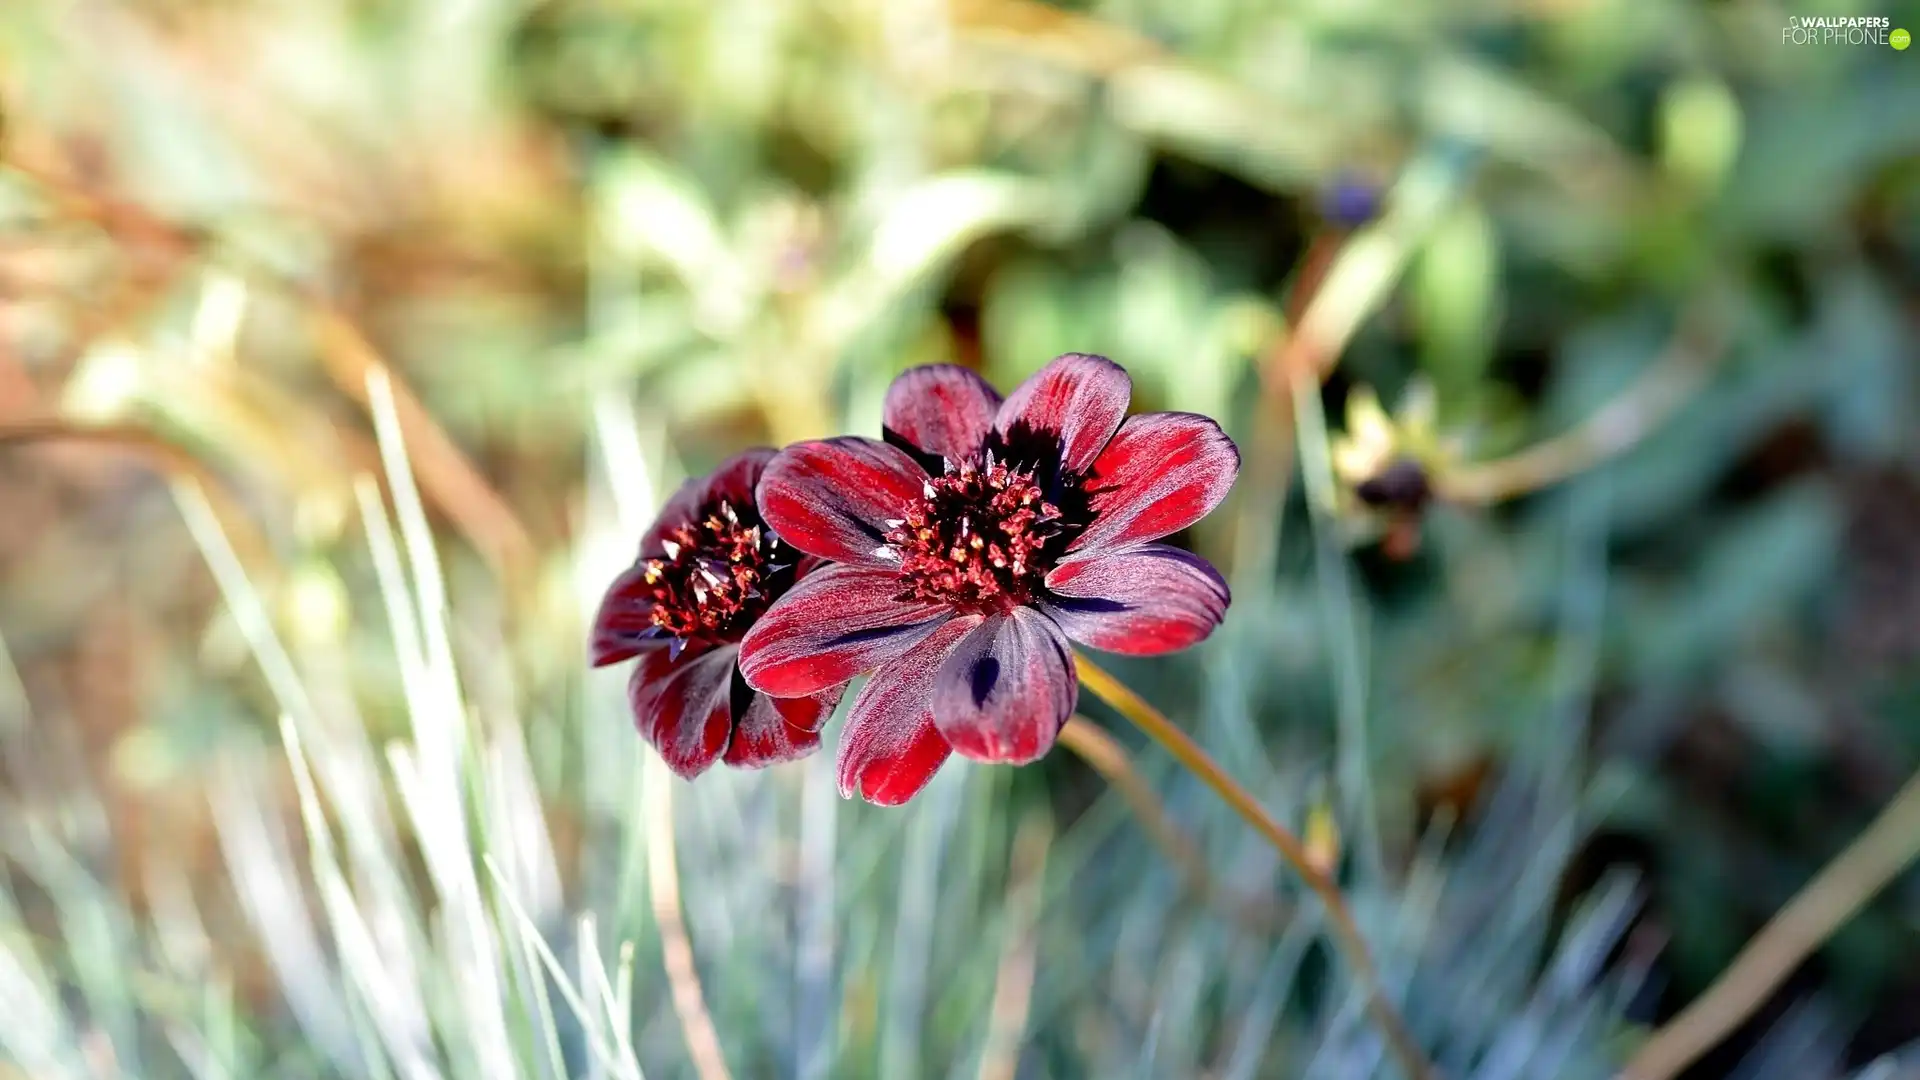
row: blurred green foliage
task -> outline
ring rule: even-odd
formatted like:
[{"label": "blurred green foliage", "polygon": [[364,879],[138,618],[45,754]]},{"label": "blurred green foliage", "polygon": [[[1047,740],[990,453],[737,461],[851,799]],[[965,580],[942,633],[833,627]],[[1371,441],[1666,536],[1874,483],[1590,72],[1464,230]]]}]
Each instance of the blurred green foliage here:
[{"label": "blurred green foliage", "polygon": [[[1412,1023],[1453,1077],[1609,1076],[1640,1027],[1671,1015],[1885,801],[1920,759],[1920,307],[1920,59],[1882,47],[1783,44],[1786,18],[1842,8],[1611,0],[1450,0],[1424,5],[1168,0],[710,0],[14,2],[0,12],[0,414],[133,424],[206,464],[235,505],[207,508],[119,450],[0,449],[0,727],[7,765],[0,996],[0,1075],[425,1076],[691,1074],[664,969],[647,814],[662,788],[624,723],[617,675],[582,676],[583,611],[622,562],[658,491],[742,446],[848,430],[874,434],[887,380],[914,363],[968,362],[1007,387],[1060,351],[1103,351],[1133,371],[1138,405],[1218,415],[1249,453],[1237,496],[1189,540],[1232,571],[1237,601],[1222,633],[1189,656],[1119,669],[1292,822],[1334,791],[1356,905]],[[953,769],[908,811],[835,801],[827,761],[673,788],[685,917],[715,1025],[735,1075],[1371,1076],[1388,1068],[1310,909],[1278,933],[1245,930],[1182,893],[1180,876],[1080,763],[1061,753],[1031,770]],[[1920,1036],[1920,899],[1911,876],[1865,911],[1702,1075],[1825,1077]],[[445,602],[413,536],[398,580],[355,478],[384,474],[364,378],[311,313],[344,311],[472,465],[431,450],[399,415],[443,552]],[[1435,390],[1436,500],[1411,519],[1367,520],[1329,448],[1359,391],[1393,404],[1419,379]],[[1448,483],[1625,402],[1643,430],[1546,487],[1494,505],[1447,497]],[[1246,829],[1144,745],[1136,761],[1224,886],[1252,895],[1295,891]],[[1287,406],[1274,377],[1295,328],[1340,330],[1323,391]],[[994,1001],[1023,947],[1037,955],[1014,1063],[995,1074]],[[490,546],[473,477],[511,508],[530,554],[501,577]],[[1382,216],[1351,236],[1320,215],[1330,187],[1377,177]],[[273,736],[284,713],[319,781],[297,792]],[[459,780],[440,788],[386,767],[388,739]],[[585,1016],[543,974],[536,933],[582,991]],[[1716,344],[1672,368],[1673,340],[1699,318]],[[471,993],[487,962],[502,989],[492,1005]],[[444,619],[447,655],[415,658]]]}]

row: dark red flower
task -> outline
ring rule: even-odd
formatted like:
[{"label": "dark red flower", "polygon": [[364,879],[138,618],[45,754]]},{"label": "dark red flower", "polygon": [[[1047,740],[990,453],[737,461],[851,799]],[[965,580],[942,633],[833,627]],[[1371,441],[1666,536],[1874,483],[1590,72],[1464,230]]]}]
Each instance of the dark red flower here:
[{"label": "dark red flower", "polygon": [[1180,649],[1206,638],[1230,602],[1226,583],[1207,561],[1156,540],[1199,521],[1224,498],[1238,471],[1238,451],[1213,420],[1188,413],[1126,415],[1131,383],[1123,369],[1102,357],[1070,354],[1057,358],[1005,400],[969,369],[940,365],[909,370],[893,383],[884,402],[886,442],[854,437],[794,444],[769,463],[758,490],[762,512],[789,544],[835,563],[800,583],[761,618],[742,644],[741,669],[750,685],[777,696],[814,694],[868,670],[875,674],[853,705],[839,748],[841,794],[896,805],[918,792],[952,751],[980,761],[1025,763],[1045,754],[1074,708],[1079,686],[1069,640],[1112,652],[1146,656]]},{"label": "dark red flower", "polygon": [[735,456],[706,478],[686,481],[672,497],[642,538],[636,562],[612,584],[602,602],[593,629],[592,662],[597,667],[639,657],[629,684],[629,698],[638,730],[676,773],[691,780],[719,760],[736,767],[754,768],[804,756],[819,746],[819,730],[837,704],[845,682],[778,699],[759,693],[746,683],[739,670],[740,642],[767,607],[823,563],[789,547],[764,522],[754,500],[755,487],[775,451],[757,448]]}]

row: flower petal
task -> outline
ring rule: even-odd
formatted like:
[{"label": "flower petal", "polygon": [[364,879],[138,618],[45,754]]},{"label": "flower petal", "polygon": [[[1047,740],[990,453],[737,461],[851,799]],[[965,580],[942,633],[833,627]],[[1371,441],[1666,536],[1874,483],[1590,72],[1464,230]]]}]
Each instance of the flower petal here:
[{"label": "flower petal", "polygon": [[1228,586],[1216,569],[1203,558],[1170,546],[1148,543],[1134,548],[1086,553],[1064,560],[1049,573],[1044,584],[1054,595],[1041,606],[1073,640],[1100,650],[1130,655],[1154,655],[1180,650],[1206,639],[1223,618],[1231,599]]},{"label": "flower petal", "polygon": [[639,544],[638,561],[664,556],[665,550],[662,542],[670,531],[689,522],[698,511],[706,496],[709,481],[708,477],[693,477],[684,481],[662,505],[654,520],[643,533]]},{"label": "flower petal", "polygon": [[652,621],[653,602],[644,591],[644,565],[637,563],[614,580],[603,598],[593,623],[590,648],[592,666],[601,667],[628,659],[650,648],[663,646],[664,642],[653,634],[655,627]]},{"label": "flower petal", "polygon": [[986,380],[972,370],[957,365],[939,364],[911,368],[894,379],[887,392],[883,408],[883,426],[926,454],[957,461],[968,458],[980,450],[992,426],[1002,398]]},{"label": "flower petal", "polygon": [[783,541],[804,552],[840,562],[867,565],[880,565],[883,560],[874,553],[883,547],[887,520],[901,518],[910,504],[921,497],[927,478],[924,470],[902,450],[874,440],[853,436],[793,444],[776,456],[767,466],[757,490],[761,515]]},{"label": "flower petal", "polygon": [[741,645],[741,671],[752,688],[781,697],[807,697],[838,685],[894,659],[927,635],[950,610],[945,605],[895,599],[903,589],[897,572],[893,569],[835,565],[807,576],[767,610],[749,631]]},{"label": "flower petal", "polygon": [[1061,447],[1061,464],[1069,474],[1083,474],[1122,424],[1130,397],[1131,381],[1124,368],[1101,356],[1069,353],[1056,358],[1016,388],[999,410],[995,423],[996,432],[1016,445],[1032,434],[1044,434],[1057,439]]},{"label": "flower petal", "polygon": [[666,650],[649,651],[635,668],[629,686],[629,699],[639,733],[653,746],[676,774],[691,780],[709,768],[726,747],[732,726],[731,689],[738,649],[728,646],[697,653],[690,650],[671,660]]},{"label": "flower petal", "polygon": [[1072,712],[1078,694],[1075,662],[1060,629],[1044,614],[1023,606],[1007,614],[991,616],[954,647],[936,678],[933,702],[937,729],[957,753],[979,761],[1021,764],[1033,761],[1049,750]]},{"label": "flower petal", "polygon": [[725,501],[752,513],[755,488],[760,474],[776,452],[769,448],[754,448],[732,456],[706,477],[694,477],[680,484],[642,535],[636,562],[616,580],[605,595],[595,619],[591,647],[593,666],[602,666],[631,658],[657,639],[651,633],[651,604],[643,600],[645,561],[666,555],[664,540],[671,531],[691,522],[709,502]]},{"label": "flower petal", "polygon": [[812,696],[799,698],[776,698],[769,695],[761,695],[772,701],[788,725],[806,732],[819,732],[832,717],[844,694],[846,686],[842,684],[831,689]]},{"label": "flower petal", "polygon": [[1127,420],[1095,461],[1085,486],[1095,520],[1067,549],[1071,551],[1090,551],[1128,546],[1168,535],[1199,521],[1225,498],[1238,473],[1239,451],[1214,420],[1197,414],[1164,412],[1135,415]]},{"label": "flower petal", "polygon": [[746,450],[727,459],[711,473],[686,479],[662,505],[654,520],[642,534],[639,549],[639,560],[663,556],[665,552],[661,542],[671,530],[691,522],[707,502],[724,499],[738,506],[752,507],[756,485],[765,467],[777,453],[771,448],[760,447]]},{"label": "flower petal", "polygon": [[777,455],[777,451],[768,447],[756,447],[741,452],[727,459],[708,478],[703,492],[704,500],[731,502],[736,508],[753,506],[757,484],[767,464]]},{"label": "flower petal", "polygon": [[840,688],[827,694],[805,698],[779,699],[749,691],[751,703],[736,721],[723,760],[729,766],[752,769],[806,757],[820,745],[819,729],[832,712],[840,696]]},{"label": "flower petal", "polygon": [[950,747],[935,726],[931,701],[935,678],[952,647],[981,621],[980,616],[965,616],[949,620],[903,656],[877,670],[854,703],[840,738],[836,765],[841,796],[850,798],[857,792],[868,802],[888,806],[901,805],[923,789],[950,754]]}]

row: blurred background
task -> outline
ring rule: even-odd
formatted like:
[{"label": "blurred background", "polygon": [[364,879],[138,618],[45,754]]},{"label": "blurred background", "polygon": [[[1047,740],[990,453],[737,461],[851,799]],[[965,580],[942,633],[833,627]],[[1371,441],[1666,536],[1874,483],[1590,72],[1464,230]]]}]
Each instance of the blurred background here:
[{"label": "blurred background", "polygon": [[[742,447],[877,427],[888,379],[921,362],[968,363],[1006,389],[1061,351],[1103,352],[1132,370],[1136,406],[1218,416],[1246,458],[1233,498],[1181,541],[1224,567],[1236,592],[1226,626],[1189,654],[1112,668],[1185,727],[1335,868],[1414,1033],[1450,1078],[1606,1077],[1721,974],[1743,944],[1902,790],[1920,754],[1920,56],[1880,44],[1790,40],[1795,17],[1902,15],[1814,0],[1446,0],[1420,5],[1242,0],[8,0],[0,31],[0,1077],[1395,1077],[1313,903],[1244,824],[1091,698],[1131,789],[1063,749],[1031,768],[952,767],[903,810],[839,800],[828,754],[771,770],[673,781],[630,730],[622,670],[587,671],[585,621],[666,490]],[[1920,877],[1881,890],[1686,1075],[1762,1078],[1895,1077],[1920,1030]]]}]

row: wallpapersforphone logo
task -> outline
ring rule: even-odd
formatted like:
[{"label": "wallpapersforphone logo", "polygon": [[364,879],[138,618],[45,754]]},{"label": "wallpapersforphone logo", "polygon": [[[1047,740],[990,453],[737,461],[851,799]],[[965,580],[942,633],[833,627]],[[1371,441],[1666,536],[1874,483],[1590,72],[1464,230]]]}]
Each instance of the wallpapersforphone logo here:
[{"label": "wallpapersforphone logo", "polygon": [[1892,28],[1890,18],[1883,16],[1792,16],[1782,32],[1782,43],[1790,45],[1866,45],[1891,46],[1897,50],[1904,50],[1910,42],[1908,30]]}]

